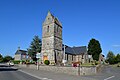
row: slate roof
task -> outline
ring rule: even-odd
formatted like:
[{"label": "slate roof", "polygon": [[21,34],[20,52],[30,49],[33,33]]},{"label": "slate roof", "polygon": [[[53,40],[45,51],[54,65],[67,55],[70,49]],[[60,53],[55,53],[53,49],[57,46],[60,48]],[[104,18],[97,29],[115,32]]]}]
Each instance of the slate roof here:
[{"label": "slate roof", "polygon": [[27,53],[27,51],[23,50],[17,50],[15,54],[17,54],[26,55]]},{"label": "slate roof", "polygon": [[[87,47],[85,46],[76,47],[72,47],[66,46],[65,48],[65,52],[66,54],[77,55],[85,54],[87,51]],[[64,51],[64,47],[63,45],[63,49]]]}]

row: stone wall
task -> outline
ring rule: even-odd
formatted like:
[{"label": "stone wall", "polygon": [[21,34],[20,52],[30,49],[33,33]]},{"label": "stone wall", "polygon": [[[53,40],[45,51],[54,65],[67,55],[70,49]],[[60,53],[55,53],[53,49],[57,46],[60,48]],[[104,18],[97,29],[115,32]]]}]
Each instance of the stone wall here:
[{"label": "stone wall", "polygon": [[[51,66],[39,66],[39,70],[44,70],[53,72],[58,73],[64,73],[72,75],[89,75],[96,74],[96,67],[95,66],[91,67],[84,67],[86,66],[82,67],[65,67]],[[21,67],[27,67],[33,69],[37,69],[37,66],[35,65],[28,65],[30,66],[22,65],[18,65]]]}]

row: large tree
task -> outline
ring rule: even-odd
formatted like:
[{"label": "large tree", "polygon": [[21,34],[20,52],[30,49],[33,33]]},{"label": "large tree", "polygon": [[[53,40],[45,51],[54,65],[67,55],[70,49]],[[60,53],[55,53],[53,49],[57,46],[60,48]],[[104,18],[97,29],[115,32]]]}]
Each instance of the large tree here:
[{"label": "large tree", "polygon": [[116,63],[119,63],[120,61],[120,54],[117,54],[117,56],[115,58]]},{"label": "large tree", "polygon": [[27,49],[28,51],[28,55],[34,60],[36,60],[36,55],[37,51],[39,54],[41,52],[41,48],[42,44],[41,40],[38,36],[34,36],[33,40],[30,45],[31,46]]},{"label": "large tree", "polygon": [[109,63],[110,64],[114,64],[115,62],[115,56],[113,52],[111,51],[109,51],[107,55],[107,58],[106,58]]},{"label": "large tree", "polygon": [[92,38],[89,43],[88,46],[88,54],[91,55],[92,55],[93,59],[98,61],[99,59],[99,55],[102,51],[101,46],[98,40]]},{"label": "large tree", "polygon": [[6,55],[3,59],[3,62],[7,62],[11,60],[13,60],[13,58],[12,57],[7,55],[7,57]]}]

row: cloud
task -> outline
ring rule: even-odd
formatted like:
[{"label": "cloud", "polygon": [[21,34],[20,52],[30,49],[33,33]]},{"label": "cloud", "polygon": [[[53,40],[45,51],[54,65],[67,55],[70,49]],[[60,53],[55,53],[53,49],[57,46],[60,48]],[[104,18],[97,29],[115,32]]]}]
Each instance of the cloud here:
[{"label": "cloud", "polygon": [[120,45],[112,45],[112,47],[120,47]]}]

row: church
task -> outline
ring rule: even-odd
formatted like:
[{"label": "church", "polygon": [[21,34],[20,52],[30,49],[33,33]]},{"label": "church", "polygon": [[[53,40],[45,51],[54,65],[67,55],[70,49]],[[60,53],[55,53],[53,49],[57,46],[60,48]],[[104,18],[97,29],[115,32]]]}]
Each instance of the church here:
[{"label": "church", "polygon": [[49,11],[42,25],[42,48],[41,52],[42,56],[42,62],[44,63],[45,60],[49,60],[50,62],[50,64],[58,64],[62,63],[63,58],[64,59],[71,63],[71,62],[82,61],[83,63],[88,61],[87,48],[86,46],[76,47],[71,47],[67,46],[64,48],[62,41],[63,40],[62,37],[62,25],[58,19],[59,18],[57,18],[50,13],[50,11]]}]

